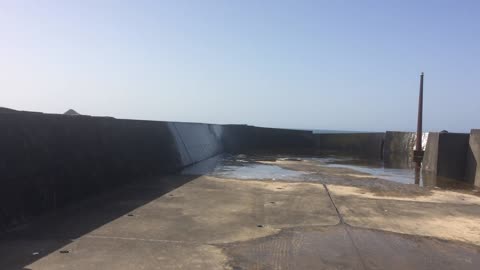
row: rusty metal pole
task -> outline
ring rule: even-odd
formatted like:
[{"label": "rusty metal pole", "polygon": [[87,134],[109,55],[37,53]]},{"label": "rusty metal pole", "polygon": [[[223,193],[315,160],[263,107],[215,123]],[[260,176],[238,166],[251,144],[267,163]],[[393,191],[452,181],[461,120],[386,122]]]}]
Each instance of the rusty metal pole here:
[{"label": "rusty metal pole", "polygon": [[419,97],[418,112],[417,125],[416,142],[416,146],[414,152],[414,161],[418,163],[422,161],[423,157],[422,142],[422,135],[423,113],[423,88],[424,74],[422,71],[420,78],[420,88]]},{"label": "rusty metal pole", "polygon": [[423,86],[424,74],[422,71],[420,78],[420,88],[419,99],[418,110],[417,129],[416,151],[422,150],[422,136],[423,108]]},{"label": "rusty metal pole", "polygon": [[420,86],[419,99],[418,112],[417,127],[416,140],[416,144],[415,148],[413,152],[413,156],[415,164],[415,181],[414,183],[418,185],[420,184],[421,174],[421,161],[422,163],[424,153],[422,149],[422,135],[423,113],[423,84],[424,74],[422,71],[420,78]]}]

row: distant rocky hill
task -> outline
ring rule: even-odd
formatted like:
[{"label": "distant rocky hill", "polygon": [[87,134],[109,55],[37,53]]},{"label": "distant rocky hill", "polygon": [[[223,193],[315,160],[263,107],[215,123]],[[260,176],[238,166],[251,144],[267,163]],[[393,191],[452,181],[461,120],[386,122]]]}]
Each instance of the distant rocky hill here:
[{"label": "distant rocky hill", "polygon": [[79,113],[72,109],[70,109],[63,114],[65,115],[81,115]]}]

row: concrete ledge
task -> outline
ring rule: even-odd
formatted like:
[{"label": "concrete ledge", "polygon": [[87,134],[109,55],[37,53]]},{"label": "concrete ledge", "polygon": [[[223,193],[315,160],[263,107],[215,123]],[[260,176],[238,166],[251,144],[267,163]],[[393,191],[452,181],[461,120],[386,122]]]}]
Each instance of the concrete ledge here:
[{"label": "concrete ledge", "polygon": [[473,183],[477,186],[480,186],[480,129],[473,129],[470,134],[468,151],[467,153],[466,172],[466,176],[467,180]]}]

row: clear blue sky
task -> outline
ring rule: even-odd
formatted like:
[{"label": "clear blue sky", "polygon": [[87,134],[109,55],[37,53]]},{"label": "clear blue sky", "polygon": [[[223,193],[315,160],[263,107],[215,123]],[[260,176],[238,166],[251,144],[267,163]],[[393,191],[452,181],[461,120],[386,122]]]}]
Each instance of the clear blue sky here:
[{"label": "clear blue sky", "polygon": [[425,112],[424,125],[427,130],[467,131],[471,128],[480,128],[480,1],[319,1],[209,1],[205,0],[189,1],[40,1],[0,0],[0,106],[16,109],[60,113],[72,108],[84,114],[112,116],[122,118],[221,123],[237,123],[289,128],[380,131],[415,129],[419,76],[420,72],[425,71]]}]

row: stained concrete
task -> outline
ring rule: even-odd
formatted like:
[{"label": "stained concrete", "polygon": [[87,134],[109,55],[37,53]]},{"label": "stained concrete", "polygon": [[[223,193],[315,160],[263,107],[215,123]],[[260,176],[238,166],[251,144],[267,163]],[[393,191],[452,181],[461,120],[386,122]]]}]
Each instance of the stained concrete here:
[{"label": "stained concrete", "polygon": [[[475,190],[449,190],[396,183],[347,168],[333,168],[324,163],[299,157],[291,158],[258,157],[244,160],[265,165],[274,164],[287,170],[303,171],[309,175],[309,179],[236,179],[227,175],[220,177],[213,172],[200,175],[176,175],[151,178],[136,182],[112,192],[80,203],[19,228],[0,237],[0,269],[268,269],[478,269],[480,265],[480,198]],[[227,164],[234,165],[230,159]]]},{"label": "stained concrete", "polygon": [[231,258],[230,264],[236,269],[402,269],[476,269],[480,263],[479,250],[476,246],[445,243],[435,239],[411,237],[398,234],[386,233],[379,231],[355,228],[339,225],[339,226],[286,230],[279,234],[246,242],[225,245],[224,250]]},{"label": "stained concrete", "polygon": [[469,134],[457,133],[435,133],[429,132],[428,139],[423,160],[422,169],[427,172],[431,173],[438,176],[453,178],[461,180],[465,180],[467,159],[467,152],[469,144]]},{"label": "stained concrete", "polygon": [[[141,207],[132,212],[133,217],[123,216],[91,232],[93,236],[110,237],[120,237],[147,238],[177,241],[189,241],[207,243],[220,243],[247,240],[252,237],[258,237],[277,232],[281,229],[286,227],[312,225],[333,225],[338,223],[338,218],[325,191],[322,186],[304,183],[244,183],[237,181],[219,179],[208,177],[200,177],[176,190]],[[256,225],[264,225],[260,230]]]},{"label": "stained concrete", "polygon": [[105,117],[94,117],[82,115],[60,115],[25,112],[0,112],[0,183],[0,231],[27,222],[30,217],[42,214],[100,193],[148,176],[171,174],[187,166],[223,152],[223,129],[221,125],[116,119]]},{"label": "stained concrete", "polygon": [[[384,150],[383,154],[384,160],[386,164],[394,164],[397,166],[399,165],[403,167],[412,167],[413,155],[413,151],[415,146],[416,138],[416,132],[407,132],[387,131],[385,135]],[[422,149],[424,149],[427,143],[428,133],[422,133]]]},{"label": "stained concrete", "polygon": [[373,196],[363,189],[341,186],[329,185],[328,187],[335,203],[347,224],[355,227],[368,228],[414,235],[430,236],[442,239],[459,241],[476,245],[480,245],[480,199],[472,195],[459,195],[449,196],[440,191],[430,201],[428,196],[423,196],[418,199],[404,196],[399,198],[391,197]]},{"label": "stained concrete", "polygon": [[[74,241],[52,252],[46,256],[41,252],[45,241],[37,241],[7,242],[8,247],[2,246],[0,250],[5,254],[19,253],[23,252],[22,256],[35,260],[22,268],[17,259],[19,255],[2,259],[1,265],[2,269],[28,269],[43,270],[70,269],[74,270],[99,269],[228,269],[227,260],[221,249],[213,246],[193,243],[172,242],[147,239],[119,238],[103,238],[86,235],[80,239]],[[31,248],[27,250],[23,249],[27,244]],[[33,251],[39,251],[39,255],[34,255]]]},{"label": "stained concrete", "polygon": [[467,154],[467,165],[466,172],[467,180],[473,183],[478,187],[480,187],[480,129],[473,129],[470,134],[468,151]]},{"label": "stained concrete", "polygon": [[[311,226],[331,226],[339,223],[339,218],[323,186],[309,183],[287,183],[229,180],[205,176],[194,178],[185,175],[185,184],[169,192],[165,189],[166,183],[182,180],[176,176],[174,180],[164,179],[152,180],[143,184],[134,184],[120,190],[110,197],[78,207],[76,211],[70,210],[51,219],[44,220],[27,228],[7,234],[0,244],[0,269],[20,269],[25,266],[31,269],[58,269],[65,267],[72,269],[106,269],[100,265],[113,265],[115,269],[137,269],[141,266],[151,269],[194,269],[202,266],[212,270],[223,265],[227,258],[213,245],[253,239],[275,234],[285,228]],[[163,258],[161,267],[157,265],[159,257]],[[59,250],[69,250],[68,254],[59,253]],[[42,252],[34,256],[33,252]],[[210,267],[213,261],[215,267]]]}]

